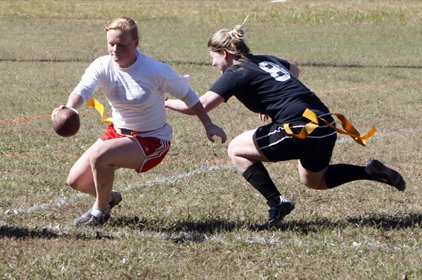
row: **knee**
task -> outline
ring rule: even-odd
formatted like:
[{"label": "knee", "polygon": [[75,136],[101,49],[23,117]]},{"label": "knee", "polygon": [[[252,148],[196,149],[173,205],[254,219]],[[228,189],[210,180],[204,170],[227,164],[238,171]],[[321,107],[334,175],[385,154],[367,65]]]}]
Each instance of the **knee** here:
[{"label": "knee", "polygon": [[227,153],[229,158],[232,159],[232,158],[234,154],[232,142],[230,142],[227,149]]},{"label": "knee", "polygon": [[108,164],[107,161],[107,151],[106,151],[100,147],[97,147],[91,151],[90,156],[90,164],[92,168],[97,169],[101,167],[103,165]]},{"label": "knee", "polygon": [[91,170],[91,167],[87,164],[82,164],[78,161],[79,162],[75,163],[70,170],[66,180],[66,184],[70,187],[76,190],[81,190],[85,188],[85,187],[93,182]]},{"label": "knee", "polygon": [[311,189],[318,190],[323,190],[327,189],[325,181],[325,174],[326,170],[324,170],[317,172],[313,172],[304,168],[299,161],[298,164],[298,168],[300,180],[302,184]]},{"label": "knee", "polygon": [[238,146],[234,140],[232,140],[229,144],[227,149],[228,157],[233,161],[238,155],[239,146]]},{"label": "knee", "polygon": [[75,176],[72,175],[72,173],[71,171],[67,178],[66,183],[67,185],[76,190],[78,190],[80,186],[79,181],[79,179]]},{"label": "knee", "polygon": [[239,165],[239,162],[242,162],[242,158],[240,156],[239,149],[238,145],[237,145],[232,142],[231,142],[228,147],[227,152],[229,158],[232,164],[236,167]]},{"label": "knee", "polygon": [[322,190],[327,189],[319,184],[304,183],[302,182],[306,187],[311,189],[318,190]]},{"label": "knee", "polygon": [[316,190],[323,190],[327,189],[323,180],[323,178],[318,180],[305,177],[301,176],[300,179],[301,183],[305,185],[308,188]]}]

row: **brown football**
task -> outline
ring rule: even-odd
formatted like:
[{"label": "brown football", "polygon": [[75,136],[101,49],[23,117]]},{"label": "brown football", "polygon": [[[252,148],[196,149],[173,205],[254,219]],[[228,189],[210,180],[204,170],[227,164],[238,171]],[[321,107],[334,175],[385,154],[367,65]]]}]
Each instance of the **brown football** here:
[{"label": "brown football", "polygon": [[69,137],[75,135],[78,131],[80,127],[80,119],[78,113],[71,109],[66,107],[62,107],[64,108],[58,109],[58,110],[54,116],[54,119],[52,120],[54,129],[57,134],[64,137]]}]

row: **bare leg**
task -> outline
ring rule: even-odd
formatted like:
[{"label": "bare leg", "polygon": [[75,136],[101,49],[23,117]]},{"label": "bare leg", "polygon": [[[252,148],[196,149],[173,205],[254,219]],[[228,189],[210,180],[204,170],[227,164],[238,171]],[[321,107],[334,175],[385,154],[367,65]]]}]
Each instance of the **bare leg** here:
[{"label": "bare leg", "polygon": [[256,130],[251,130],[243,133],[238,136],[229,144],[228,153],[233,164],[246,180],[267,200],[267,204],[270,208],[268,211],[268,220],[263,224],[258,226],[258,229],[265,229],[279,222],[294,209],[294,203],[279,192],[263,163],[269,161],[260,151],[255,143],[255,135]]},{"label": "bare leg", "polygon": [[122,138],[105,141],[98,140],[81,156],[71,169],[68,176],[67,183],[74,189],[91,195],[96,197],[96,205],[101,209],[105,209],[109,201],[113,183],[115,170],[119,168],[124,168],[139,169],[145,159],[145,156],[137,141],[132,138]]},{"label": "bare leg", "polygon": [[318,172],[313,172],[306,169],[301,165],[300,161],[298,161],[298,168],[300,180],[306,187],[318,190],[323,190],[327,189],[326,183],[325,180],[325,173],[327,169],[327,168],[324,169]]},{"label": "bare leg", "polygon": [[92,170],[93,180],[95,185],[96,195],[96,201],[94,206],[100,209],[106,209],[108,205],[110,198],[114,180],[114,171],[119,168],[140,169],[146,157],[135,138],[127,137],[125,138],[114,139],[95,143],[90,152],[90,165]]},{"label": "bare leg", "polygon": [[232,162],[240,174],[259,192],[267,199],[267,201],[277,198],[281,195],[262,162],[267,161],[266,157],[261,154],[260,151],[255,144],[254,137],[255,130],[251,130],[243,133],[234,139],[232,141],[229,146],[228,152]]},{"label": "bare leg", "polygon": [[265,156],[261,154],[261,153],[256,146],[254,140],[254,134],[256,130],[251,130],[243,133],[233,139],[229,145],[228,150],[228,154],[230,159],[232,163],[239,173],[243,174],[247,168],[251,166],[254,163],[259,161],[264,162],[268,161]]},{"label": "bare leg", "polygon": [[67,180],[67,184],[72,187],[72,188],[81,192],[89,194],[96,197],[96,191],[93,177],[92,172],[90,160],[90,156],[91,152],[95,147],[95,146],[104,141],[99,139],[87,150],[84,153],[72,167],[69,173]]}]

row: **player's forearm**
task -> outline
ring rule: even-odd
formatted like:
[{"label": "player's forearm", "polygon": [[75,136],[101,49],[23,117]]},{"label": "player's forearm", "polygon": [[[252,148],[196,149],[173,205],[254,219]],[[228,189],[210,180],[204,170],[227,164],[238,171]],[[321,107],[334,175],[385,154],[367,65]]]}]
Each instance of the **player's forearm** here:
[{"label": "player's forearm", "polygon": [[195,115],[195,112],[190,109],[183,101],[175,99],[170,99],[165,101],[165,107],[172,110],[182,113],[190,115]]},{"label": "player's forearm", "polygon": [[201,103],[200,101],[193,106],[190,109],[189,107],[189,112],[190,110],[191,114],[195,114],[200,120],[204,126],[204,127],[208,127],[206,126],[213,124],[211,120]]},{"label": "player's forearm", "polygon": [[68,100],[66,104],[66,107],[77,109],[83,105],[83,99],[80,95],[73,93],[71,95],[70,93]]}]

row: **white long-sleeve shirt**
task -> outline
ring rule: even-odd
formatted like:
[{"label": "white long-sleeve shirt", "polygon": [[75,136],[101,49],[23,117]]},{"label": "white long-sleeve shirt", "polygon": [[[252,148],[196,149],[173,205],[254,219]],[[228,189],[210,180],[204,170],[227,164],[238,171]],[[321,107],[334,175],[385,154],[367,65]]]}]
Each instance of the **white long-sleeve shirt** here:
[{"label": "white long-sleeve shirt", "polygon": [[111,107],[114,126],[118,128],[123,128],[138,131],[144,136],[152,136],[167,140],[171,140],[172,134],[172,129],[167,123],[167,115],[165,109],[165,94],[166,92],[177,98],[183,100],[189,108],[199,102],[199,98],[189,86],[187,77],[178,75],[170,66],[147,56],[138,51],[136,52],[137,59],[135,63],[127,68],[122,68],[117,65],[109,55],[100,57],[93,61],[86,70],[78,84],[72,92],[78,94],[83,98],[84,103],[88,101],[99,86],[103,88],[105,96]]}]

